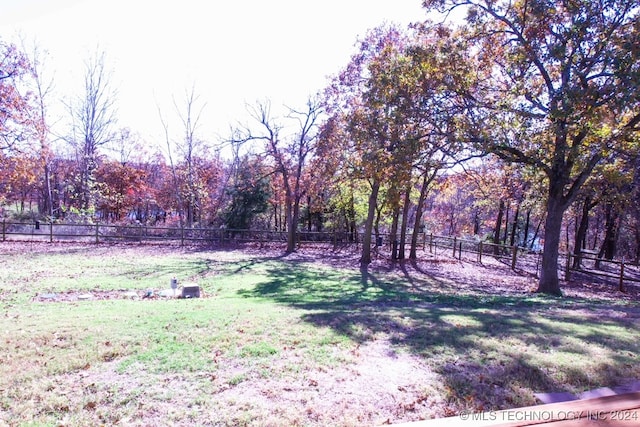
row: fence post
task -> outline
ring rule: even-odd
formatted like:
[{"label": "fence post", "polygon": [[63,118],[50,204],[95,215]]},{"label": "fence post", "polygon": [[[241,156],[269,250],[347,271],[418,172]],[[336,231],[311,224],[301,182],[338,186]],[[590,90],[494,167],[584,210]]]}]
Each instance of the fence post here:
[{"label": "fence post", "polygon": [[621,292],[625,292],[624,287],[624,256],[621,261],[620,268],[619,288],[620,293]]},{"label": "fence post", "polygon": [[95,243],[98,244],[99,244],[99,223],[96,223],[95,236]]},{"label": "fence post", "polygon": [[429,240],[429,247],[430,253],[433,253],[433,233],[430,233]]},{"label": "fence post", "polygon": [[567,281],[571,280],[571,269],[570,271],[571,263],[571,253],[569,252],[567,252],[567,259],[565,269],[565,280]]},{"label": "fence post", "polygon": [[478,261],[479,264],[483,263],[482,262],[483,244],[483,243],[481,240],[479,243]]},{"label": "fence post", "polygon": [[514,270],[515,270],[516,266],[517,256],[517,245],[514,245],[512,248],[512,252],[511,269]]},{"label": "fence post", "polygon": [[53,241],[53,221],[50,221],[49,226],[49,231],[50,243],[54,242]]},{"label": "fence post", "polygon": [[455,260],[456,254],[457,239],[454,235],[453,244],[453,257]]},{"label": "fence post", "polygon": [[3,242],[6,241],[6,222],[3,218],[2,225],[2,238]]},{"label": "fence post", "polygon": [[459,247],[458,256],[459,256],[459,260],[462,260],[462,241],[461,241],[458,243]]}]

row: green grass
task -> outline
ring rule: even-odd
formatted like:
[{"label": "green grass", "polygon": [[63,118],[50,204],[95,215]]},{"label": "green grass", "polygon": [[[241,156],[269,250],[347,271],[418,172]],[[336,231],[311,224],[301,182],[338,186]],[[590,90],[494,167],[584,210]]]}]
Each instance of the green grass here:
[{"label": "green grass", "polygon": [[[130,246],[3,245],[0,249],[4,279],[0,285],[0,425],[127,424],[149,422],[193,424],[263,425],[370,424],[376,415],[342,408],[319,417],[312,403],[321,384],[356,371],[362,359],[357,350],[374,342],[388,342],[394,352],[413,356],[434,373],[432,384],[420,384],[434,409],[423,406],[420,418],[469,409],[497,409],[532,404],[534,391],[579,391],[612,384],[626,377],[640,377],[640,328],[637,317],[623,315],[638,312],[638,304],[615,304],[602,300],[548,298],[533,294],[508,295],[476,293],[470,289],[454,292],[446,280],[413,271],[409,280],[406,274],[331,267],[317,263],[238,252],[198,251]],[[40,302],[34,299],[38,294],[94,290],[138,290],[167,288],[171,278],[199,283],[206,298],[190,300],[119,300],[60,302]],[[294,402],[285,400],[289,394],[303,397]],[[396,421],[408,420],[395,413]]]}]

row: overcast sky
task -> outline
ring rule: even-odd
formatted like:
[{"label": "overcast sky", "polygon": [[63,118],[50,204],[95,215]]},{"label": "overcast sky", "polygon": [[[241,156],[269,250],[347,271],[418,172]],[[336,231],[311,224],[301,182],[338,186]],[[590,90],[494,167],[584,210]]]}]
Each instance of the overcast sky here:
[{"label": "overcast sky", "polygon": [[[166,115],[173,113],[172,96],[181,103],[186,90],[194,86],[202,104],[206,103],[202,118],[200,138],[214,142],[216,134],[227,136],[230,124],[243,118],[246,103],[255,104],[256,100],[270,99],[275,107],[285,104],[302,108],[307,97],[326,86],[328,76],[336,73],[347,64],[358,38],[364,36],[367,30],[384,23],[406,24],[424,20],[426,15],[419,0],[239,0],[219,2],[196,0],[165,1],[132,0],[0,0],[0,38],[13,41],[18,32],[48,51],[47,70],[55,74],[56,89],[62,95],[79,91],[84,71],[84,61],[98,49],[106,52],[107,67],[113,71],[112,82],[118,90],[118,123],[138,132],[145,138],[156,138],[163,133],[157,110],[158,104]],[[179,134],[180,124],[172,117],[169,130]]]}]

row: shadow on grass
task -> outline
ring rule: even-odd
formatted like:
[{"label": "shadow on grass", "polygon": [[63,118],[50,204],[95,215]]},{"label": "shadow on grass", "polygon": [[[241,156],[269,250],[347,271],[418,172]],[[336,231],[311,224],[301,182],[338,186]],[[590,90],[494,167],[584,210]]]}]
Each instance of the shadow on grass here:
[{"label": "shadow on grass", "polygon": [[[536,403],[532,392],[567,391],[572,392],[608,385],[633,373],[640,345],[635,338],[640,328],[637,322],[621,321],[619,317],[603,315],[594,320],[582,320],[580,312],[598,306],[592,301],[574,299],[569,302],[560,298],[528,294],[520,296],[456,293],[435,275],[401,269],[400,274],[374,272],[364,268],[360,270],[320,269],[308,263],[269,259],[261,265],[264,280],[249,289],[239,291],[242,296],[264,298],[303,310],[302,319],[315,325],[330,328],[358,343],[381,339],[420,356],[441,378],[441,390],[445,398],[458,409],[499,409]],[[263,262],[255,259],[251,267]]]}]

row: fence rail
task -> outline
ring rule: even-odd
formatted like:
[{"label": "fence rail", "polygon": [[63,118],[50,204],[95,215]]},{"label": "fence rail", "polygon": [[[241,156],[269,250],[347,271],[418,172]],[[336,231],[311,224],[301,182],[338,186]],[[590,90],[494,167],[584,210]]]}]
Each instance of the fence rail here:
[{"label": "fence rail", "polygon": [[640,283],[640,271],[637,263],[625,262],[625,259],[617,260],[609,260],[601,258],[589,253],[582,253],[579,257],[580,261],[579,266],[574,266],[573,262],[578,256],[573,254],[568,254],[566,259],[565,276],[565,280],[570,280],[574,272],[584,273],[589,275],[617,281],[619,291],[625,292],[625,283]]},{"label": "fence rail", "polygon": [[[225,229],[221,228],[208,228],[164,227],[137,225],[120,225],[96,223],[92,224],[59,223],[51,222],[34,222],[30,223],[18,222],[10,222],[5,220],[0,223],[0,236],[2,241],[15,240],[46,241],[50,242],[67,241],[89,242],[94,243],[121,241],[129,241],[140,242],[157,241],[178,242],[182,244],[189,242],[232,243],[261,242],[287,242],[287,231]],[[296,234],[297,241],[309,243],[318,242],[340,244],[360,243],[362,236],[345,232],[313,232],[301,231]]]},{"label": "fence rail", "polygon": [[[0,224],[1,240],[25,240],[34,241],[57,242],[71,241],[92,243],[125,242],[169,242],[182,245],[195,242],[217,244],[227,244],[255,242],[260,243],[283,243],[287,241],[287,231],[253,230],[238,230],[215,228],[190,228],[146,226],[142,225],[84,224],[46,222],[11,222],[4,220]],[[419,243],[424,251],[436,255],[447,255],[460,260],[465,259],[482,263],[484,257],[491,257],[509,265],[513,270],[518,269],[537,276],[539,272],[541,253],[516,246],[510,246],[483,241],[421,233]],[[566,280],[570,280],[572,273],[577,272],[607,279],[617,281],[619,290],[623,291],[625,283],[640,282],[640,271],[637,263],[600,259],[586,252],[580,256],[582,261],[577,269],[572,266],[575,254],[561,254],[558,269],[564,271]],[[337,245],[359,245],[363,240],[362,234],[339,231],[316,232],[300,231],[295,235],[298,245],[320,243]],[[378,252],[388,250],[393,255],[397,255],[398,241],[390,241],[389,234],[383,234],[372,240]]]}]

